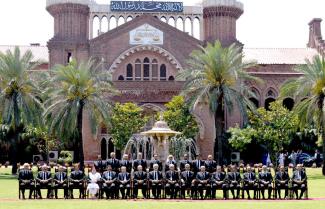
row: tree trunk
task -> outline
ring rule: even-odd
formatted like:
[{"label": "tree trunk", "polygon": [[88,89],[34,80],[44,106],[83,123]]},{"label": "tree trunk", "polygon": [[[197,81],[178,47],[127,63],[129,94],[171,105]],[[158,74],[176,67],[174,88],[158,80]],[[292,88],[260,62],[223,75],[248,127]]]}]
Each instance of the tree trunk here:
[{"label": "tree trunk", "polygon": [[17,93],[14,93],[13,96],[13,127],[12,127],[14,135],[13,136],[11,146],[11,155],[12,171],[12,175],[16,175],[17,173],[17,143],[19,138],[18,127],[20,122],[19,107],[18,109]]},{"label": "tree trunk", "polygon": [[80,163],[80,168],[83,169],[84,167],[84,159],[83,144],[82,129],[83,121],[83,117],[84,101],[81,100],[79,105],[80,105],[77,117],[77,145],[78,149],[77,152]]},{"label": "tree trunk", "polygon": [[215,124],[216,138],[218,155],[217,156],[217,162],[219,165],[223,165],[223,140],[224,122],[224,112],[221,106],[222,105],[217,105],[219,106],[216,112],[215,113]]}]

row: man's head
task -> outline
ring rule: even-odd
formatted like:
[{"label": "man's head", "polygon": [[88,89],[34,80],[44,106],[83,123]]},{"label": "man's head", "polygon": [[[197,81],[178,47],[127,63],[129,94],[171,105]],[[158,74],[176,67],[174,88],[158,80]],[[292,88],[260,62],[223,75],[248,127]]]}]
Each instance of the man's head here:
[{"label": "man's head", "polygon": [[142,165],[138,165],[137,168],[138,171],[142,171],[143,169]]},{"label": "man's head", "polygon": [[95,166],[92,166],[92,170],[91,171],[92,173],[96,173],[97,172]]},{"label": "man's head", "polygon": [[206,169],[205,166],[201,166],[200,169],[201,172],[205,172]]},{"label": "man's head", "polygon": [[101,155],[98,155],[97,158],[98,160],[102,160]]},{"label": "man's head", "polygon": [[140,161],[143,157],[143,155],[140,151],[140,153],[138,153],[138,159],[140,159]]},{"label": "man's head", "polygon": [[247,166],[246,170],[247,168],[247,172],[251,172],[252,170],[250,166]]},{"label": "man's head", "polygon": [[154,164],[153,167],[154,170],[157,171],[158,171],[159,166],[157,165],[159,164]]},{"label": "man's head", "polygon": [[188,160],[188,154],[184,154],[184,160]]},{"label": "man's head", "polygon": [[262,168],[263,171],[266,172],[267,172],[267,166],[263,165]]},{"label": "man's head", "polygon": [[154,159],[157,160],[158,160],[158,155],[156,154],[154,154]]},{"label": "man's head", "polygon": [[185,170],[188,171],[190,171],[190,164],[186,164],[185,166]]},{"label": "man's head", "polygon": [[175,170],[175,166],[172,164],[170,164],[169,167],[170,170],[173,171]]},{"label": "man's head", "polygon": [[113,160],[115,158],[115,154],[116,153],[112,152],[111,151],[110,156]]},{"label": "man's head", "polygon": [[29,164],[28,163],[24,163],[23,168],[25,169],[29,169]]},{"label": "man's head", "polygon": [[300,171],[302,170],[302,164],[298,164],[297,166],[297,170]]},{"label": "man's head", "polygon": [[238,171],[237,170],[236,166],[234,165],[231,166],[231,171],[234,172]]},{"label": "man's head", "polygon": [[42,167],[42,171],[47,171],[47,165],[45,163]]},{"label": "man's head", "polygon": [[168,158],[168,160],[173,160],[173,155],[169,155]]},{"label": "man's head", "polygon": [[123,156],[123,160],[128,160],[128,154],[124,154]]},{"label": "man's head", "polygon": [[63,166],[60,165],[58,168],[58,170],[59,172],[63,172],[64,170]]},{"label": "man's head", "polygon": [[221,172],[222,170],[221,166],[217,166],[217,172]]},{"label": "man's head", "polygon": [[201,160],[201,155],[199,153],[197,156],[198,161],[199,160]]},{"label": "man's head", "polygon": [[212,155],[208,155],[208,159],[209,161],[213,160],[213,159]]},{"label": "man's head", "polygon": [[285,169],[283,165],[280,166],[280,171],[283,172],[285,171]]},{"label": "man's head", "polygon": [[124,173],[126,172],[126,167],[124,166],[121,167],[121,172]]}]

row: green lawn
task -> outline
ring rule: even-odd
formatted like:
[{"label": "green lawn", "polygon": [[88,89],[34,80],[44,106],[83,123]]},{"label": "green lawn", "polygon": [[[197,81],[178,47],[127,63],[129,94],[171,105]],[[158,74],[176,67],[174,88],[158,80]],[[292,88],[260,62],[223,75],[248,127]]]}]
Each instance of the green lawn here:
[{"label": "green lawn", "polygon": [[[258,208],[267,209],[289,209],[293,208],[298,209],[325,209],[325,200],[296,201],[292,200],[288,201],[251,201],[241,200],[235,201],[231,200],[227,201],[172,201],[163,200],[161,201],[151,200],[147,201],[139,200],[135,201],[131,200],[130,201],[116,200],[112,201],[100,200],[41,200],[18,200],[18,187],[17,180],[8,175],[10,172],[10,168],[5,169],[0,167],[0,209],[22,208],[23,209],[41,209],[46,208],[53,209],[51,208],[78,209],[106,208],[137,209],[149,208],[162,209],[166,208],[181,209],[194,209],[198,208],[203,209],[210,208],[227,209],[231,208],[250,209]],[[307,172],[309,179],[309,197],[314,198],[325,198],[325,177],[321,176],[321,169],[308,169]]]}]

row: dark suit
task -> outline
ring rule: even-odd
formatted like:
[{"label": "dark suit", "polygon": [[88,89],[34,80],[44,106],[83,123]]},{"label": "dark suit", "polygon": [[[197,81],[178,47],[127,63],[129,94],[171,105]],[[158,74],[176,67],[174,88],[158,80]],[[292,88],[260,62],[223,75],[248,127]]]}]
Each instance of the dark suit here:
[{"label": "dark suit", "polygon": [[[293,191],[295,192],[296,196],[297,199],[301,199],[303,195],[306,190],[307,175],[306,175],[305,171],[301,170],[302,171],[295,170],[292,177],[293,187]],[[298,191],[300,188],[301,192],[299,196],[298,195]]]},{"label": "dark suit", "polygon": [[147,161],[143,159],[136,159],[138,160],[134,160],[133,163],[133,167],[134,171],[137,171],[137,168],[140,164],[142,167],[144,172],[145,170],[146,172],[147,166]]},{"label": "dark suit", "polygon": [[103,189],[106,195],[107,200],[108,199],[110,198],[112,199],[118,197],[118,191],[116,183],[117,185],[117,173],[114,171],[107,171],[103,173],[102,178],[104,182],[103,185]]},{"label": "dark suit", "polygon": [[77,171],[75,170],[71,172],[70,179],[69,189],[70,189],[71,198],[73,198],[73,189],[79,189],[79,198],[84,198],[84,173],[80,170]]},{"label": "dark suit", "polygon": [[185,165],[188,164],[191,166],[192,166],[192,162],[189,160],[181,160],[180,163],[180,169],[181,171],[185,171]]},{"label": "dark suit", "polygon": [[126,171],[130,173],[132,169],[132,162],[128,160],[120,160],[119,163],[119,168],[123,167],[122,166],[126,167]]},{"label": "dark suit", "polygon": [[52,182],[51,173],[48,171],[40,171],[37,176],[36,179],[36,189],[38,194],[40,198],[42,198],[41,193],[41,189],[47,189],[47,198],[50,198],[51,190],[51,180]]},{"label": "dark suit", "polygon": [[288,188],[289,176],[287,172],[280,172],[280,171],[276,173],[275,179],[275,183],[276,189],[278,193],[280,200],[281,198],[281,189],[285,189],[285,197],[289,196],[288,195]]},{"label": "dark suit", "polygon": [[19,171],[19,173],[18,178],[20,187],[22,194],[23,199],[25,199],[25,190],[28,189],[30,190],[29,195],[29,199],[31,199],[32,194],[34,190],[34,185],[35,185],[33,180],[34,180],[33,174],[31,170],[27,169],[23,169]]},{"label": "dark suit", "polygon": [[222,189],[223,191],[223,197],[226,198],[227,198],[227,193],[228,185],[226,181],[226,174],[223,172],[214,172],[211,177],[211,182],[212,194],[212,198],[216,198],[216,190],[218,189]]},{"label": "dark suit", "polygon": [[169,167],[172,163],[174,166],[176,171],[177,169],[177,165],[175,160],[169,160],[167,161],[166,162],[165,167],[165,171],[169,171]]},{"label": "dark suit", "polygon": [[64,198],[68,198],[68,178],[66,172],[57,172],[56,174],[55,172],[54,179],[54,184],[55,196],[56,200],[58,198],[57,193],[58,193],[58,189],[64,189]]},{"label": "dark suit", "polygon": [[206,160],[205,163],[206,171],[210,173],[211,175],[214,171],[215,172],[217,164],[216,161],[213,160],[209,161],[211,160]]},{"label": "dark suit", "polygon": [[119,168],[120,164],[118,159],[114,158],[114,159],[111,158],[107,160],[106,163],[106,168],[108,164],[109,165],[111,166],[113,171],[118,172],[119,172]]},{"label": "dark suit", "polygon": [[[228,172],[227,175],[227,179],[229,183],[229,187],[231,191],[233,198],[234,198],[238,199],[239,197],[240,190],[241,186],[240,187],[241,177],[239,172]],[[236,197],[235,194],[235,188],[237,190]]]},{"label": "dark suit", "polygon": [[191,191],[191,197],[194,198],[195,185],[193,181],[195,178],[194,172],[192,171],[183,171],[181,174],[180,179],[181,177],[181,194],[182,198],[185,198],[185,190],[190,189]]},{"label": "dark suit", "polygon": [[201,171],[197,173],[196,178],[196,187],[198,192],[199,192],[201,199],[203,199],[203,193],[204,189],[206,189],[206,193],[205,198],[210,195],[210,186],[211,188],[210,181],[210,176],[208,172],[201,172]]},{"label": "dark suit", "polygon": [[155,199],[159,198],[161,195],[162,184],[163,176],[161,171],[151,171],[149,174],[149,180],[150,186],[152,190],[153,195]]},{"label": "dark suit", "polygon": [[166,193],[169,194],[171,199],[176,199],[177,193],[179,192],[180,188],[179,180],[180,180],[178,171],[173,171],[170,170],[166,172]]},{"label": "dark suit", "polygon": [[142,194],[144,198],[147,198],[147,177],[148,177],[146,172],[142,171],[138,171],[134,172],[134,179],[133,177],[134,185],[134,198],[137,198],[138,196],[138,189],[141,188],[142,190]]},{"label": "dark suit", "polygon": [[265,197],[265,195],[264,195],[266,187],[268,190],[268,199],[272,198],[271,197],[272,189],[272,183],[273,179],[271,173],[269,172],[260,172],[259,175],[259,184],[262,194],[263,200]]},{"label": "dark suit", "polygon": [[258,183],[256,178],[256,174],[253,172],[247,172],[245,173],[244,173],[243,177],[244,185],[244,189],[245,189],[249,199],[250,199],[250,195],[249,190],[252,189],[254,190],[254,199],[256,199],[257,195]]},{"label": "dark suit", "polygon": [[130,174],[126,172],[124,173],[119,173],[118,176],[118,181],[120,190],[122,197],[122,199],[127,199],[125,198],[130,197],[130,187],[131,189],[130,183],[131,177],[130,179]]},{"label": "dark suit", "polygon": [[94,167],[95,165],[96,170],[102,174],[105,170],[107,165],[106,161],[102,160],[98,160],[94,162]]},{"label": "dark suit", "polygon": [[192,167],[191,165],[192,170],[195,174],[195,175],[200,171],[200,167],[203,166],[205,166],[205,164],[203,160],[195,160],[193,161],[192,162]]},{"label": "dark suit", "polygon": [[153,171],[153,166],[154,164],[158,164],[159,167],[158,168],[159,171],[162,171],[162,162],[159,160],[154,160],[156,159],[150,161],[150,171]]}]

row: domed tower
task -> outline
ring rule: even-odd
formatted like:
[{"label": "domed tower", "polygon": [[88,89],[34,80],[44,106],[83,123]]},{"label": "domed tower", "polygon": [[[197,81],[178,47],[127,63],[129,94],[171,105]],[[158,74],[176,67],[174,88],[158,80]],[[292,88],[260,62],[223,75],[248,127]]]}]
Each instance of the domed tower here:
[{"label": "domed tower", "polygon": [[54,37],[48,42],[48,46],[50,58],[50,68],[56,64],[67,64],[72,58],[76,58],[78,60],[84,60],[88,59],[89,55],[89,49],[88,45],[89,35],[89,15],[90,11],[89,6],[89,0],[47,0],[47,4],[46,8],[49,13],[54,17]]},{"label": "domed tower", "polygon": [[228,46],[233,43],[237,42],[236,33],[236,21],[244,12],[242,3],[235,0],[203,0],[203,6],[204,28],[204,40],[209,42],[213,42],[218,39],[224,46]]}]

